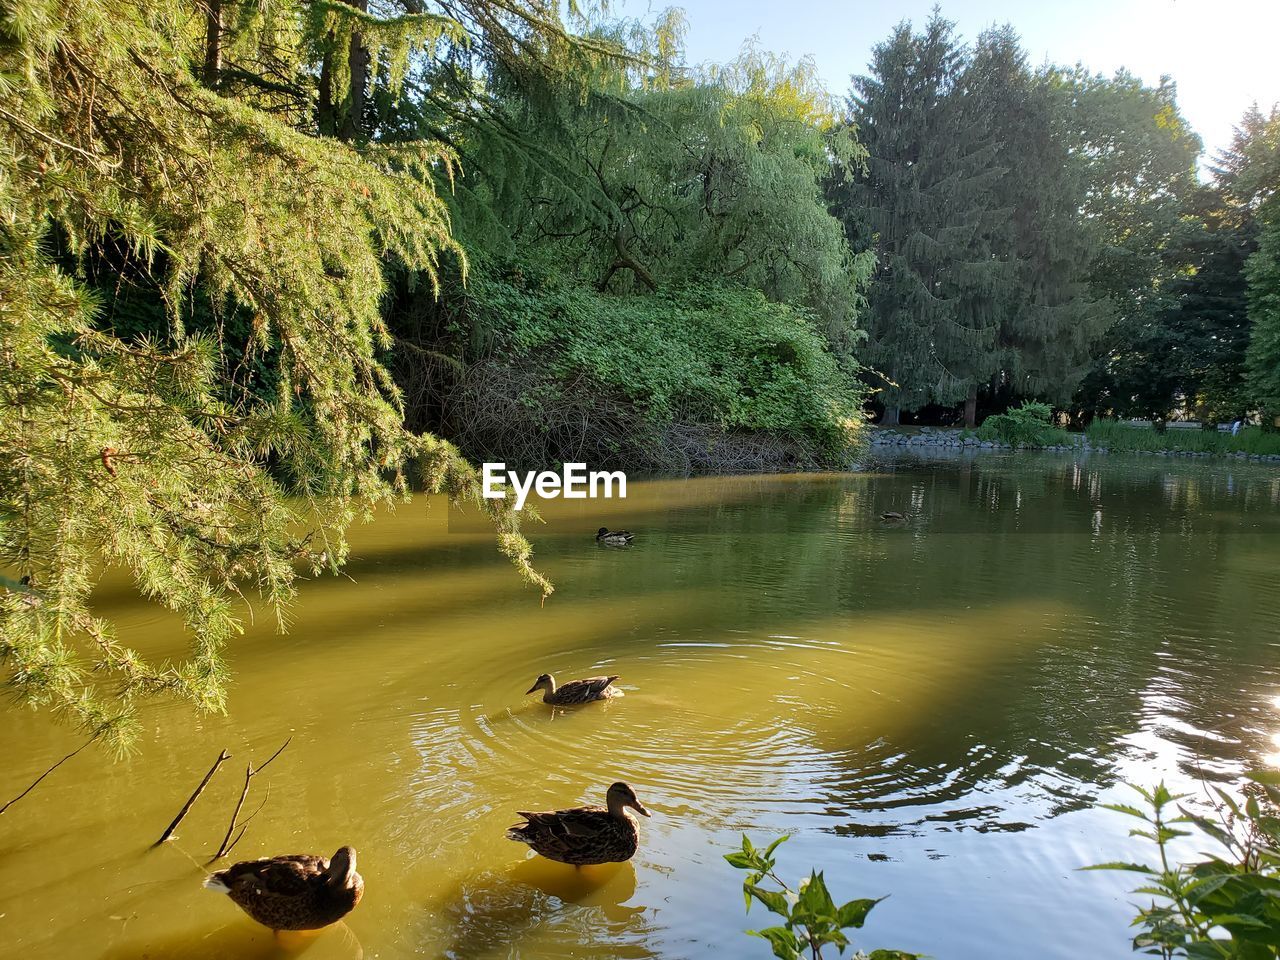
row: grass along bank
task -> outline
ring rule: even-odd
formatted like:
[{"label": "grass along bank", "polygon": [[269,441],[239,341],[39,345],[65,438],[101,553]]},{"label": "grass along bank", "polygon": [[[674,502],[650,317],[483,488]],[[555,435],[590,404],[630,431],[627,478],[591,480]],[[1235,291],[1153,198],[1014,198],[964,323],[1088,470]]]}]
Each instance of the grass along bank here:
[{"label": "grass along bank", "polygon": [[1113,452],[1154,453],[1213,456],[1245,456],[1280,459],[1280,432],[1265,431],[1258,427],[1246,427],[1236,435],[1215,430],[1176,429],[1159,432],[1153,429],[1141,428],[1104,420],[1096,421],[1087,428],[1085,436],[1091,446]]},{"label": "grass along bank", "polygon": [[1048,426],[1037,436],[1021,439],[988,424],[990,420],[976,431],[944,428],[876,428],[871,431],[870,446],[878,450],[897,448],[914,449],[926,448],[996,452],[1024,449],[1054,452],[1078,452],[1236,459],[1280,463],[1280,434],[1255,427],[1246,428],[1237,435],[1207,430],[1174,429],[1163,432],[1106,421],[1097,421],[1083,432],[1071,432]]}]

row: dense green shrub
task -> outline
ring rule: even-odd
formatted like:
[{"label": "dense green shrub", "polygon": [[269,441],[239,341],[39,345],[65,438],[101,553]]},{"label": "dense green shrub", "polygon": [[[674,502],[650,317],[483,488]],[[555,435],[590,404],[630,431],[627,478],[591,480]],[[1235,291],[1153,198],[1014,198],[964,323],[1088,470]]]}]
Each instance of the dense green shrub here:
[{"label": "dense green shrub", "polygon": [[606,395],[622,395],[654,422],[681,421],[716,425],[724,430],[770,431],[798,439],[828,458],[842,457],[860,438],[862,392],[853,375],[831,354],[809,315],[799,308],[772,302],[756,291],[719,287],[691,287],[623,298],[598,293],[585,287],[532,278],[498,279],[476,273],[467,287],[467,321],[491,334],[494,351],[508,361],[525,361],[550,374],[566,389],[583,390],[585,380]]},{"label": "dense green shrub", "polygon": [[988,416],[977,433],[979,438],[985,440],[996,440],[1013,445],[1044,446],[1067,442],[1066,432],[1056,428],[1052,424],[1052,409],[1048,404],[1028,401],[1016,408],[1011,408],[1007,413]]}]

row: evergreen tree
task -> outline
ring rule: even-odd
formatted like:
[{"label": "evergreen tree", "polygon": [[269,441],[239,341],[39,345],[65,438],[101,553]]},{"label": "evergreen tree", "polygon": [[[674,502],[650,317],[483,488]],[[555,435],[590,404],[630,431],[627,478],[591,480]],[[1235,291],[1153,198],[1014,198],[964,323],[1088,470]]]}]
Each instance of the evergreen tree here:
[{"label": "evergreen tree", "polygon": [[[1082,163],[1072,155],[1062,131],[1052,88],[1029,69],[1017,36],[1009,26],[984,32],[978,39],[968,71],[973,77],[970,94],[985,104],[996,148],[995,165],[1002,171],[993,191],[1000,215],[993,222],[989,242],[993,255],[1014,264],[1012,277],[999,289],[999,320],[993,387],[1006,392],[1064,402],[1070,398],[1092,359],[1091,349],[1111,319],[1108,306],[1093,295],[1087,283],[1096,239],[1088,223],[1078,216],[1087,189]],[[972,393],[965,420],[973,425]]]},{"label": "evergreen tree", "polygon": [[[0,0],[0,565],[0,654],[12,692],[29,704],[56,709],[95,736],[126,745],[136,695],[167,690],[213,711],[224,705],[223,644],[240,630],[235,604],[244,590],[258,590],[284,621],[297,570],[335,568],[346,558],[345,528],[407,487],[412,466],[428,489],[479,499],[478,478],[447,442],[404,429],[400,394],[378,357],[391,344],[381,310],[387,264],[396,263],[430,287],[445,263],[466,266],[437,186],[457,169],[451,132],[389,144],[369,117],[370,103],[394,100],[411,67],[433,78],[435,103],[456,130],[484,119],[487,78],[520,76],[532,92],[570,88],[577,72],[610,52],[566,35],[550,2],[519,6],[488,0],[393,4],[316,0],[114,3],[98,0]],[[152,664],[128,648],[90,608],[89,597],[103,562],[128,568],[142,592],[182,615],[191,638],[191,656],[174,664]],[[114,257],[118,271],[149,290],[162,309],[120,317],[101,308],[107,297],[88,284],[97,265]],[[498,526],[500,548],[545,595],[551,587],[533,568],[515,516],[483,500]]]},{"label": "evergreen tree", "polygon": [[1257,218],[1260,228],[1257,248],[1245,266],[1250,332],[1247,354],[1247,394],[1252,402],[1261,408],[1266,426],[1275,425],[1280,417],[1280,106],[1274,106],[1267,116],[1255,108],[1250,111],[1236,131],[1231,148],[1219,159],[1219,176],[1241,209]]},{"label": "evergreen tree", "polygon": [[989,111],[966,95],[965,54],[954,36],[953,25],[935,14],[920,34],[905,22],[873,52],[870,74],[854,78],[846,122],[857,129],[869,154],[866,174],[847,183],[833,182],[829,194],[856,251],[873,250],[878,260],[865,325],[868,335],[867,359],[888,381],[882,392],[887,422],[896,422],[899,408],[915,409],[929,402],[953,403],[967,396],[972,386],[992,372],[999,319],[995,304],[1009,265],[992,256],[986,235],[996,211],[992,188],[1000,172],[995,166]]},{"label": "evergreen tree", "polygon": [[1249,315],[1251,330],[1247,356],[1249,396],[1262,410],[1266,425],[1271,426],[1280,415],[1280,218],[1267,223],[1260,238],[1258,249],[1249,260],[1247,266]]},{"label": "evergreen tree", "polygon": [[[1110,228],[1139,229],[1154,246],[1151,250],[1129,246],[1128,254],[1138,259],[1130,280],[1154,269],[1145,289],[1128,281],[1111,289],[1125,312],[1108,338],[1111,345],[1087,384],[1093,406],[1122,415],[1161,418],[1178,408],[1209,421],[1238,417],[1254,403],[1244,377],[1249,329],[1245,264],[1257,246],[1258,214],[1267,195],[1264,156],[1266,118],[1253,109],[1244,119],[1230,147],[1216,159],[1213,186],[1197,186],[1172,173],[1179,169],[1184,150],[1157,126],[1145,126],[1154,175],[1162,175],[1154,159],[1162,155],[1168,191],[1132,208]],[[1118,204],[1108,209],[1099,206],[1094,221],[1103,226],[1121,211]],[[1138,153],[1144,126],[1138,123],[1128,131],[1131,152]],[[1124,249],[1112,247],[1102,254],[1116,263]],[[1125,275],[1117,270],[1108,274],[1109,281],[1118,281]],[[1132,107],[1134,87],[1125,95]]]},{"label": "evergreen tree", "polygon": [[1245,265],[1257,246],[1258,227],[1255,218],[1232,205],[1220,187],[1203,187],[1189,199],[1182,243],[1187,270],[1170,284],[1165,325],[1170,332],[1170,348],[1160,354],[1177,364],[1176,394],[1199,418],[1211,422],[1234,419],[1252,406],[1245,382],[1245,361],[1250,332]]},{"label": "evergreen tree", "polygon": [[1177,269],[1147,308],[1148,323],[1131,327],[1132,339],[1111,352],[1107,378],[1093,381],[1105,384],[1107,392],[1093,399],[1095,403],[1120,415],[1160,418],[1179,408],[1209,421],[1233,418],[1248,407],[1243,384],[1245,347],[1248,341],[1244,265],[1254,246],[1255,227],[1251,221],[1241,222],[1219,188],[1203,186],[1185,200],[1183,221],[1168,240],[1162,262],[1177,265]]}]

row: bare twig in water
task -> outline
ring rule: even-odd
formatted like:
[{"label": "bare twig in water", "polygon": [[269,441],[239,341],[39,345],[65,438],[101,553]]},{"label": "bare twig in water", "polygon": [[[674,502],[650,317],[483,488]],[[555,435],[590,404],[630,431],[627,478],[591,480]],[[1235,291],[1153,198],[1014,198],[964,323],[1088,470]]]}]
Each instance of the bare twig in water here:
[{"label": "bare twig in water", "polygon": [[[255,768],[251,760],[247,763],[243,788],[234,810],[228,829],[217,852],[212,858],[211,863],[227,855],[243,836],[248,822],[252,817],[257,815],[257,810],[241,824],[239,820],[239,816],[250,788],[253,777],[260,773],[285,750],[293,737],[289,737],[275,753],[259,767]],[[241,825],[241,832],[236,836],[236,827]]]},{"label": "bare twig in water", "polygon": [[231,757],[224,748],[203,779],[158,840],[154,846],[158,846],[170,839],[176,829],[205,789],[207,785],[223,763]]},{"label": "bare twig in water", "polygon": [[270,782],[268,782],[265,795],[255,810],[241,822],[240,829],[235,838],[227,848],[226,855],[229,855],[242,838],[247,830],[248,825],[261,811],[265,806],[269,800],[270,794]]},{"label": "bare twig in water", "polygon": [[53,764],[42,774],[37,778],[21,793],[7,802],[0,806],[0,814],[6,812],[8,808],[22,799],[34,790],[42,781],[56,770],[61,765],[75,756],[98,739],[99,734],[94,734],[89,740],[73,751],[69,753]]}]

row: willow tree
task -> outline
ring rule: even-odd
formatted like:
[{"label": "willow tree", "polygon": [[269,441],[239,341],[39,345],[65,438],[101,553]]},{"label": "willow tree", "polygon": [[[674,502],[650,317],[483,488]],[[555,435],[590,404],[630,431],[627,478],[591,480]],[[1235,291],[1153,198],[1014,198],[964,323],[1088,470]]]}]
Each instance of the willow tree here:
[{"label": "willow tree", "polygon": [[[298,570],[336,569],[348,554],[344,532],[353,521],[408,490],[415,472],[427,489],[475,498],[477,477],[446,440],[405,430],[398,391],[377,357],[390,343],[379,308],[391,262],[433,286],[444,263],[464,273],[466,264],[437,185],[453,176],[455,156],[445,138],[387,143],[370,134],[365,108],[415,69],[431,67],[460,85],[466,58],[481,52],[537,75],[568,71],[600,52],[564,34],[550,2],[516,6],[495,2],[374,4],[325,0],[115,3],[104,0],[0,0],[0,573],[0,655],[11,691],[28,704],[53,709],[117,747],[129,743],[136,697],[165,690],[210,711],[225,706],[224,644],[241,630],[237,609],[247,591],[260,593],[284,625]],[[143,593],[183,617],[191,652],[179,662],[150,663],[90,609],[90,595],[105,564],[126,567]],[[106,250],[151,284],[160,307],[154,324],[118,324],[86,276]],[[544,595],[552,588],[534,569],[515,514],[492,505],[501,550]],[[474,74],[464,97],[440,81],[462,112],[484,98]]]},{"label": "willow tree", "polygon": [[750,46],[728,64],[696,70],[683,64],[680,17],[667,15],[650,29],[631,22],[598,24],[595,35],[643,54],[637,61],[600,66],[589,77],[589,95],[553,105],[514,101],[468,149],[470,176],[457,204],[460,234],[507,258],[545,260],[600,291],[624,296],[669,286],[723,284],[760,290],[774,301],[811,307],[823,319],[823,332],[838,350],[850,355],[871,256],[853,257],[822,196],[822,181],[835,169],[841,178],[859,167],[865,154],[852,129],[836,127],[834,109],[810,62],[790,63]]},{"label": "willow tree", "polygon": [[623,214],[665,277],[672,282],[731,282],[763,291],[772,300],[811,307],[823,321],[825,335],[838,353],[849,359],[861,335],[857,327],[874,260],[870,253],[852,254],[839,221],[829,213],[822,191],[825,177],[848,178],[861,169],[867,155],[854,129],[840,125],[831,100],[808,59],[793,64],[750,46],[731,62],[696,74],[686,83],[650,91],[636,99],[644,120],[625,133],[597,140],[600,166]]}]

